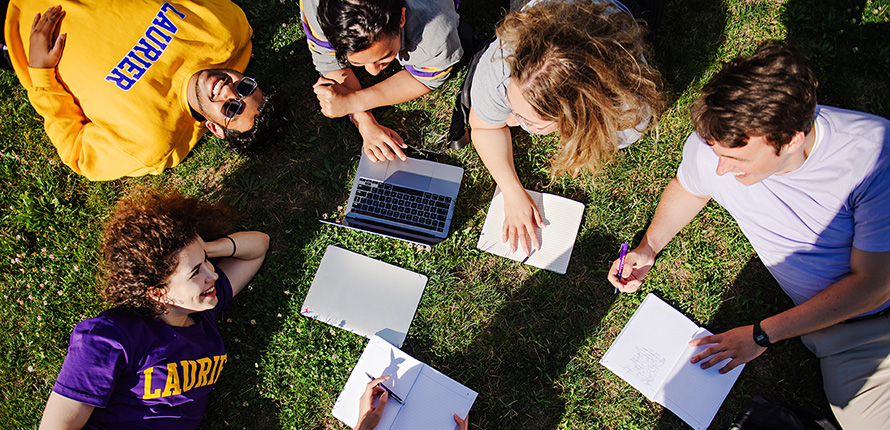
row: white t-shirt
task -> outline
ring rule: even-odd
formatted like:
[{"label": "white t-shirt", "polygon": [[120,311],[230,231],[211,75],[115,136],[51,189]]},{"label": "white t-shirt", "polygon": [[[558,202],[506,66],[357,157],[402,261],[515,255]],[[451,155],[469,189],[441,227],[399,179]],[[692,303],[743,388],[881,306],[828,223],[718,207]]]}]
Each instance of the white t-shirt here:
[{"label": "white t-shirt", "polygon": [[[694,132],[688,139],[683,150],[683,159],[677,174],[680,184],[692,194],[711,197],[729,211],[765,265],[796,305],[804,302],[850,273],[851,247],[870,252],[890,251],[890,129],[890,121],[873,115],[820,105],[816,112],[815,130],[817,142],[800,169],[781,175],[774,175],[752,185],[741,184],[730,174],[716,175],[718,158],[710,147]],[[866,313],[872,313],[890,306],[889,301]]]}]

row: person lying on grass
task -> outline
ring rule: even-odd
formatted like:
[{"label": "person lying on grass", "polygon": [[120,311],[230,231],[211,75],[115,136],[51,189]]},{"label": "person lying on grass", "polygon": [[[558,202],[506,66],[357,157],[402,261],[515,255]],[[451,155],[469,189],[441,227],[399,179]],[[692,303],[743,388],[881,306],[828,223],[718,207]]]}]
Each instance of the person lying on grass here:
[{"label": "person lying on grass", "polygon": [[247,152],[267,143],[276,131],[279,120],[271,94],[260,89],[254,79],[242,75],[252,54],[251,28],[243,11],[229,0],[140,0],[89,2],[66,0],[12,0],[5,11],[4,35],[11,63],[36,112],[44,118],[44,127],[62,162],[75,172],[95,181],[159,173],[182,162],[207,130],[228,143],[233,152]]},{"label": "person lying on grass", "polygon": [[225,235],[231,230],[232,210],[193,198],[145,192],[141,195],[120,201],[105,229],[102,248],[104,276],[103,294],[114,307],[77,324],[70,337],[68,352],[44,410],[39,429],[122,428],[180,429],[197,427],[208,401],[209,396],[227,361],[227,354],[216,320],[259,269],[268,249],[269,237],[263,232],[245,231]]},{"label": "person lying on grass", "polygon": [[[544,227],[539,210],[521,183],[514,164],[510,127],[519,126],[531,134],[559,133],[560,143],[551,161],[552,175],[577,174],[584,168],[596,173],[602,162],[617,150],[633,143],[654,123],[664,104],[659,72],[644,60],[646,28],[637,23],[625,6],[615,1],[538,1],[508,15],[497,29],[497,38],[471,62],[466,84],[471,87],[461,91],[461,103],[469,111],[470,139],[483,162],[504,194],[505,216],[503,239],[515,251],[519,243],[527,254],[540,247],[535,229]],[[469,92],[469,103],[464,97]]]},{"label": "person lying on grass", "polygon": [[[369,382],[359,402],[359,420],[354,430],[372,430],[376,427],[380,420],[389,397],[388,393],[378,385],[384,381],[390,379],[391,375],[385,375]],[[453,417],[456,424],[456,430],[468,430],[468,416],[462,419],[455,413]]]},{"label": "person lying on grass", "polygon": [[[314,86],[322,113],[331,118],[350,115],[363,139],[364,151],[372,161],[405,159],[403,139],[392,130],[378,123],[371,112],[372,108],[400,103],[417,98],[439,87],[450,77],[455,65],[462,59],[463,51],[458,34],[457,0],[301,0],[300,4],[302,23],[314,65],[321,76]],[[404,69],[369,87],[363,89],[351,67],[363,68],[375,77],[395,61],[402,65]]]}]

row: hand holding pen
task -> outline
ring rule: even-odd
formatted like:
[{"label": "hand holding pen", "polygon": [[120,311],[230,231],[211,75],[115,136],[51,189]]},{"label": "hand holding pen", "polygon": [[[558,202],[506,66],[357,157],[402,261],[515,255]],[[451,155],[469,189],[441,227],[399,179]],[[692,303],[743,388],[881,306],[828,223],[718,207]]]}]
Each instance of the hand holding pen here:
[{"label": "hand holding pen", "polygon": [[653,266],[655,258],[655,252],[645,242],[631,251],[627,252],[627,244],[623,244],[619,253],[619,258],[614,261],[608,273],[608,279],[615,289],[626,293],[630,293],[636,291],[641,286],[643,278]]},{"label": "hand holding pen", "polygon": [[379,378],[374,378],[373,376],[366,372],[366,374],[373,382],[377,381],[376,382],[375,386],[382,388],[389,396],[397,402],[401,404],[403,403],[403,400],[390,389],[381,383],[389,379],[390,379],[391,375],[385,375]]},{"label": "hand holding pen", "polygon": [[355,430],[371,430],[375,428],[381,419],[384,409],[391,393],[382,383],[390,378],[391,375],[385,375],[379,378],[373,378],[370,374],[371,379],[366,388],[359,401],[359,418]]}]

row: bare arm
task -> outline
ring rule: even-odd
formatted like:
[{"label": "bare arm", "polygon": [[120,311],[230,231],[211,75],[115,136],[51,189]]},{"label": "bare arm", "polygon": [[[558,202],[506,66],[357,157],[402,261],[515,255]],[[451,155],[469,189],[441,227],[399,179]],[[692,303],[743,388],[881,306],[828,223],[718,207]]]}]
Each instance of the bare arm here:
[{"label": "bare arm", "polygon": [[86,423],[91,415],[94,407],[68,398],[54,392],[52,392],[48,400],[39,426],[39,430],[58,430],[81,429]]},{"label": "bare arm", "polygon": [[[352,112],[352,119],[363,139],[363,149],[372,161],[394,160],[396,156],[403,160],[407,159],[402,149],[406,147],[401,137],[392,130],[379,124],[369,110]],[[314,87],[323,114],[329,117],[336,117],[348,114],[344,113],[337,115],[333,114],[334,100],[342,95],[350,94],[363,89],[350,68],[331,71],[317,81]]]},{"label": "bare arm", "polygon": [[408,101],[429,93],[431,89],[419,81],[406,70],[402,70],[394,75],[372,86],[353,92],[346,96],[345,106],[349,113],[366,111],[381,106],[388,106]]},{"label": "bare arm", "polygon": [[233,296],[237,295],[248,283],[259,269],[266,255],[269,245],[269,236],[264,233],[256,231],[244,231],[230,234],[229,236],[234,242],[234,248],[232,241],[224,237],[205,244],[205,250],[209,258],[225,257],[217,265],[225,272],[231,283],[233,291]]},{"label": "bare arm", "polygon": [[[763,320],[760,326],[773,342],[807,334],[828,327],[871,310],[890,300],[890,252],[868,252],[853,248],[851,254],[851,272],[846,276],[805,302],[788,310]],[[733,359],[719,371],[724,373],[759,356],[766,349],[757,345],[753,339],[753,325],[748,325],[719,334],[705,337],[689,342],[691,346],[713,344],[691,359],[693,363],[705,360],[702,364],[702,368],[708,368],[728,358]]]},{"label": "bare arm", "polygon": [[502,240],[510,243],[511,250],[517,250],[517,239],[527,254],[540,248],[534,228],[543,228],[543,221],[537,207],[520,182],[513,162],[513,149],[510,131],[506,124],[489,124],[480,119],[471,107],[469,118],[471,130],[471,139],[477,152],[504,195],[505,211],[505,219]]},{"label": "bare arm", "polygon": [[687,191],[675,177],[669,182],[663,193],[652,221],[641,243],[632,251],[627,254],[620,280],[617,274],[619,261],[615,259],[608,274],[609,281],[617,288],[623,292],[634,292],[640,287],[643,278],[651,268],[655,261],[655,257],[677,233],[696,216],[711,198],[698,196]]}]

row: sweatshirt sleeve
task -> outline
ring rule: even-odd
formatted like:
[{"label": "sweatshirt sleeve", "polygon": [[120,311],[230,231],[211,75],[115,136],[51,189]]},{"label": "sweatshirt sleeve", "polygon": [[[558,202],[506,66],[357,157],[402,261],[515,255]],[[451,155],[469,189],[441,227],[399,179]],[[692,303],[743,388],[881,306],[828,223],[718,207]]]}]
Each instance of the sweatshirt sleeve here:
[{"label": "sweatshirt sleeve", "polygon": [[115,141],[116,137],[89,121],[74,98],[57,79],[55,69],[28,68],[32,85],[28,92],[29,99],[34,108],[44,119],[45,130],[63,162],[78,174],[82,174],[91,180],[110,180],[137,173],[148,173],[144,164],[131,155],[120,150]]}]

